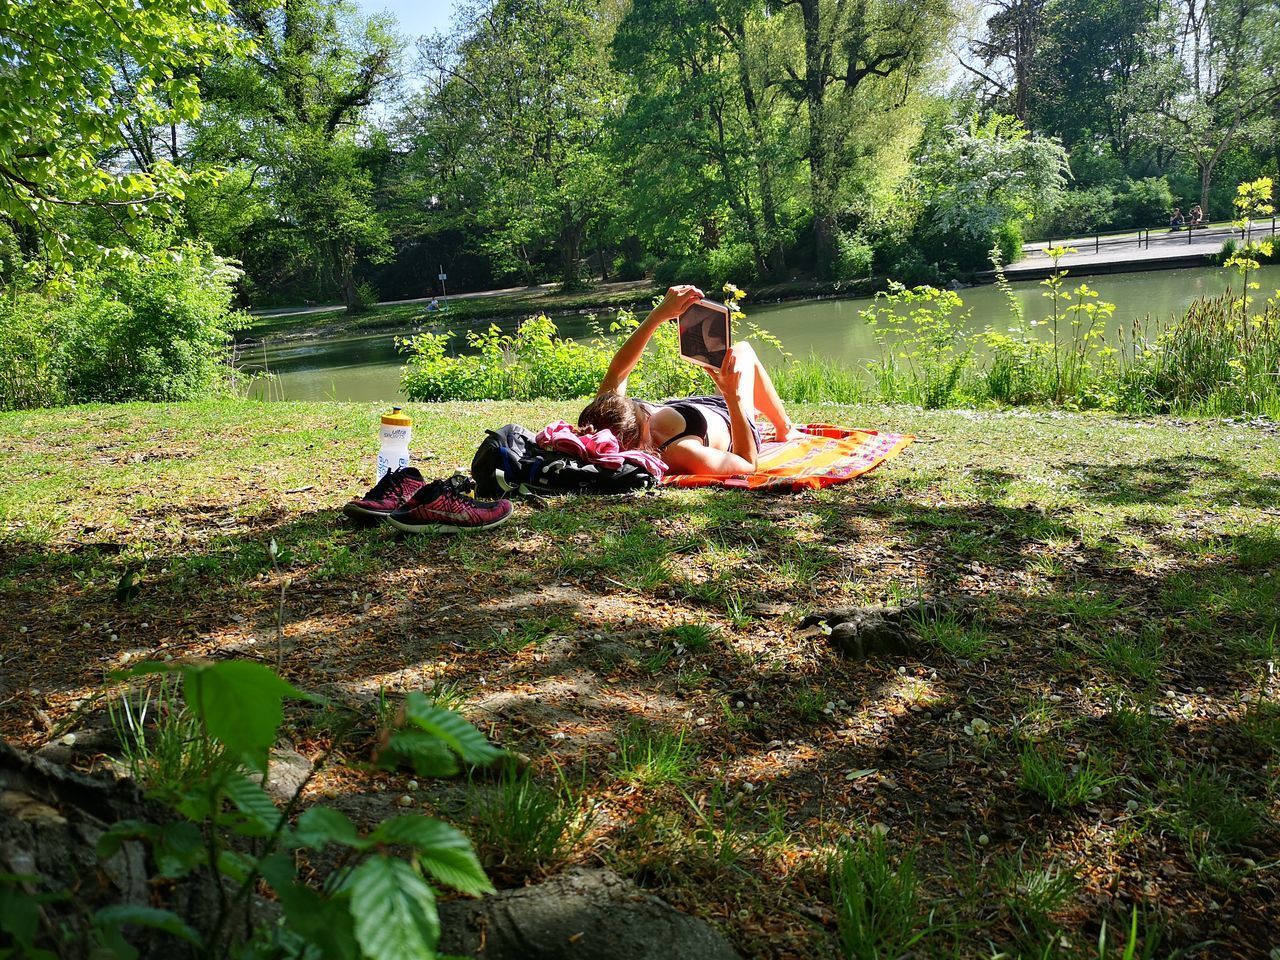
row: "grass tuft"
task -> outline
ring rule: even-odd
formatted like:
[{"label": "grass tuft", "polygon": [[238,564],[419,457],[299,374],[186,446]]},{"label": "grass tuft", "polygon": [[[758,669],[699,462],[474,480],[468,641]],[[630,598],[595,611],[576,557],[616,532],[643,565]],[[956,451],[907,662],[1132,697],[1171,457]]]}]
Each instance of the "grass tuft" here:
[{"label": "grass tuft", "polygon": [[1108,773],[1105,767],[1090,755],[1084,753],[1074,765],[1067,760],[1061,746],[1028,742],[1024,746],[1020,757],[1021,775],[1020,784],[1023,789],[1041,797],[1049,808],[1056,810],[1072,808],[1101,796],[1107,787],[1118,779]]},{"label": "grass tuft", "polygon": [[120,758],[132,779],[147,791],[176,798],[188,788],[208,778],[217,767],[232,764],[220,743],[205,736],[198,718],[189,711],[179,694],[179,679],[163,676],[157,681],[108,704],[109,721],[120,745]]},{"label": "grass tuft", "polygon": [[663,634],[689,652],[701,652],[707,650],[718,637],[718,632],[713,625],[702,623],[687,623],[667,628]]},{"label": "grass tuft", "polygon": [[506,768],[494,789],[477,791],[473,809],[472,837],[478,848],[487,852],[494,864],[524,872],[547,871],[564,862],[579,845],[591,827],[593,818],[591,808],[557,770],[558,780],[554,785],[538,784],[529,768],[518,770]]},{"label": "grass tuft", "polygon": [[617,757],[612,769],[615,776],[627,782],[640,786],[650,787],[678,783],[684,781],[696,758],[696,751],[686,740],[685,730],[675,731],[651,727],[642,721],[635,721],[628,726],[617,739]]},{"label": "grass tuft", "polygon": [[895,856],[882,835],[873,832],[844,842],[832,857],[828,866],[831,895],[836,915],[837,942],[841,955],[848,960],[872,960],[909,955],[931,931],[932,917],[921,903],[914,849]]}]

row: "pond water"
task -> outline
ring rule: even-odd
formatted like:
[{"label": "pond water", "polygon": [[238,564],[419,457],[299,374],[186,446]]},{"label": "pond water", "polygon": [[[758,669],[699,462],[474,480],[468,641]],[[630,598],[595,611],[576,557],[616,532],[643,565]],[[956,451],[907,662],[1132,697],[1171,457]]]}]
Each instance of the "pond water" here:
[{"label": "pond water", "polygon": [[[405,399],[398,383],[404,358],[395,351],[395,333],[377,333],[253,345],[243,349],[240,364],[248,372],[270,371],[274,376],[255,383],[255,395],[264,398],[294,400],[389,401]],[[778,337],[793,356],[815,355],[857,366],[880,355],[871,331],[859,314],[871,301],[867,299],[822,299],[757,306],[746,303],[747,316]],[[1117,304],[1111,331],[1146,316],[1167,317],[1180,312],[1196,297],[1221,294],[1236,274],[1217,268],[1205,267],[1091,277],[1086,281],[1101,293],[1100,299]],[[1001,329],[1011,322],[1010,309],[996,286],[981,286],[960,291],[968,312],[966,325],[976,333],[989,326]],[[1029,318],[1043,317],[1049,306],[1038,281],[1023,281],[1012,285]],[[1280,287],[1280,265],[1269,265],[1259,273],[1262,298]],[[587,336],[586,317],[556,318],[562,336]],[[510,329],[517,322],[512,318],[499,322]],[[333,322],[332,314],[320,322]]]}]

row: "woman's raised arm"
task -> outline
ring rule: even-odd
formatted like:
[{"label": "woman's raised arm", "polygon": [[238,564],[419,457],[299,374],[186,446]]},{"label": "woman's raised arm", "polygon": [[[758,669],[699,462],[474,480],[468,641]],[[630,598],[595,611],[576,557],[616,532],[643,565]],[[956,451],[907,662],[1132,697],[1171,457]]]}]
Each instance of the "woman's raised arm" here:
[{"label": "woman's raised arm", "polygon": [[619,349],[612,360],[597,392],[597,397],[612,392],[625,396],[628,377],[638,363],[648,342],[661,324],[677,317],[690,305],[703,298],[703,291],[692,285],[680,285],[669,288],[662,302],[656,306]]}]

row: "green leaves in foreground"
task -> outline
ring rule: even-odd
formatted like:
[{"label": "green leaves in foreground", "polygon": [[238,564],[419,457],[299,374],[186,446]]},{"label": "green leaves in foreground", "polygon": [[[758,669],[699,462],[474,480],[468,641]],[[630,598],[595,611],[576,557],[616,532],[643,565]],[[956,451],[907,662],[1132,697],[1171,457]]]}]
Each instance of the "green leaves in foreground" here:
[{"label": "green leaves in foreground", "polygon": [[[431,960],[440,932],[434,891],[421,874],[422,869],[442,884],[473,896],[494,891],[467,838],[455,828],[439,820],[419,815],[402,815],[385,820],[364,837],[344,814],[328,808],[313,808],[300,817],[294,837],[301,844],[318,850],[331,843],[369,856],[359,862],[331,902],[296,881],[291,863],[281,873],[264,874],[277,892],[293,928],[327,958],[361,955],[376,960]],[[390,856],[390,847],[407,847],[411,853],[407,861]]]},{"label": "green leaves in foreground", "polygon": [[402,763],[409,765],[421,776],[444,777],[456,775],[460,769],[459,762],[475,766],[485,765],[503,756],[504,752],[488,742],[484,735],[457,713],[437,707],[424,694],[412,693],[406,699],[402,710],[403,724],[392,733],[378,758],[380,765],[390,768]]},{"label": "green leaves in foreground", "polygon": [[[494,891],[466,835],[443,821],[416,814],[393,816],[364,833],[343,812],[319,805],[308,808],[292,826],[261,785],[234,762],[210,768],[198,784],[170,802],[183,818],[165,826],[135,821],[115,825],[99,842],[99,856],[113,856],[129,840],[147,843],[164,876],[177,879],[203,867],[241,890],[240,902],[262,881],[274,891],[284,915],[279,925],[261,927],[256,936],[318,960],[432,960],[441,930],[431,881],[473,896]],[[265,775],[269,753],[283,723],[285,698],[312,699],[263,665],[246,660],[209,663],[143,664],[128,674],[181,673],[186,706],[195,720],[191,741],[225,746],[225,755]],[[400,723],[381,759],[408,760],[423,774],[457,773],[461,764],[483,765],[505,755],[464,718],[415,693],[406,699]],[[122,957],[133,949],[124,938],[125,927],[144,925],[200,945],[209,956],[229,955],[235,935],[222,915],[209,931],[194,931],[177,914],[131,907],[99,915],[99,934]],[[344,848],[341,860],[351,871],[318,886],[299,878],[297,849],[320,851],[329,846]],[[19,937],[28,935],[31,914],[12,910]],[[8,895],[0,884],[0,903]]]},{"label": "green leaves in foreground", "polygon": [[408,863],[382,856],[375,856],[361,863],[351,874],[348,884],[351,894],[351,912],[355,922],[355,936],[364,954],[377,960],[419,960],[434,957],[440,929],[434,894],[430,887]]},{"label": "green leaves in foreground", "polygon": [[259,773],[266,773],[268,754],[283,720],[283,702],[284,698],[314,700],[314,696],[304,693],[263,664],[245,660],[226,660],[206,663],[168,663],[146,662],[125,672],[124,678],[151,674],[182,674],[184,700],[200,725],[202,735],[220,743],[235,757]]},{"label": "green leaves in foreground", "polygon": [[387,819],[374,830],[369,839],[375,843],[411,846],[415,851],[417,862],[441,883],[466,894],[479,895],[494,891],[466,836],[455,828],[441,821],[423,816],[408,815]]},{"label": "green leaves in foreground", "polygon": [[187,703],[204,724],[207,732],[253,768],[265,774],[268,754],[283,719],[283,698],[307,699],[306,695],[265,666],[251,661],[229,660],[184,670],[184,691]]}]

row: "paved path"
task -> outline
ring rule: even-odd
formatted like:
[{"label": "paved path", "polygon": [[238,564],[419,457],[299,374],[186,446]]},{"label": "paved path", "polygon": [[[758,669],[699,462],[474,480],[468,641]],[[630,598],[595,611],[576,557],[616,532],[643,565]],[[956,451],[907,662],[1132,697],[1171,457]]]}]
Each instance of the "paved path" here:
[{"label": "paved path", "polygon": [[[1074,247],[1076,252],[1061,257],[1060,265],[1077,273],[1089,267],[1100,272],[1120,272],[1127,269],[1138,270],[1201,261],[1205,256],[1219,252],[1225,240],[1232,238],[1239,240],[1240,232],[1229,225],[1216,225],[1189,231],[1170,231],[1164,229],[1106,236],[1086,236],[1070,239],[1026,244],[1023,258],[1005,268],[1009,278],[1044,275],[1052,269],[1052,262],[1045,252],[1050,245]],[[1253,227],[1252,235],[1255,240],[1271,236],[1276,227],[1271,220]]]},{"label": "paved path", "polygon": [[[450,294],[446,297],[431,296],[419,298],[378,302],[379,307],[428,303],[433,299],[447,301],[486,298],[507,295],[525,294],[530,296],[552,292],[560,284],[549,283],[531,286],[506,288],[456,294]],[[276,317],[328,313],[346,309],[343,304],[294,306],[249,311],[254,317]],[[632,289],[647,289],[653,285],[648,281],[620,281],[596,285],[591,292],[607,293],[622,292]]]}]

